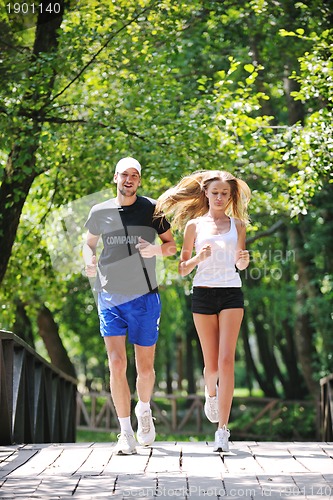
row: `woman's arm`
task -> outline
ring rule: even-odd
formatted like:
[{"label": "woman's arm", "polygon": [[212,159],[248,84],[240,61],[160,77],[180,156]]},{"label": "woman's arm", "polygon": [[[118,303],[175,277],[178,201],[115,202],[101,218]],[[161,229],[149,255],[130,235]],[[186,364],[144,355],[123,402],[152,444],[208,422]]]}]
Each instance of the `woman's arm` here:
[{"label": "woman's arm", "polygon": [[211,255],[211,246],[208,244],[203,246],[199,253],[192,257],[193,249],[196,236],[196,224],[195,220],[190,220],[187,224],[184,231],[184,235],[183,244],[181,252],[180,261],[178,269],[180,275],[185,276],[191,273],[196,266],[203,260],[204,260]]},{"label": "woman's arm", "polygon": [[249,264],[250,260],[250,255],[246,248],[246,225],[241,220],[235,219],[235,222],[238,234],[237,248],[236,251],[235,264],[237,268],[241,271],[247,268]]}]

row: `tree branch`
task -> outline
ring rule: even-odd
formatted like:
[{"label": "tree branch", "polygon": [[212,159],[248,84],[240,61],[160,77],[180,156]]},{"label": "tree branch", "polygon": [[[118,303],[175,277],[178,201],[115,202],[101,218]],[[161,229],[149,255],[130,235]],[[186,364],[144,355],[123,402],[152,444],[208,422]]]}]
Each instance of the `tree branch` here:
[{"label": "tree branch", "polygon": [[250,244],[259,239],[269,236],[275,232],[282,226],[283,226],[285,222],[283,220],[279,220],[269,228],[266,230],[256,234],[253,236],[246,239],[246,243],[249,244]]},{"label": "tree branch", "polygon": [[[91,123],[84,119],[68,119],[56,117],[38,116],[33,116],[36,121],[36,122],[43,123],[47,123],[68,124],[91,124]],[[102,128],[116,128],[109,125],[103,124],[102,122],[98,122],[93,124],[95,126],[97,125]]]},{"label": "tree branch", "polygon": [[152,5],[145,8],[132,18],[129,22],[125,24],[109,37],[105,43],[101,47],[93,56],[84,66],[74,78],[60,91],[51,98],[48,103],[49,104],[56,100],[59,97],[70,87],[77,81],[86,70],[97,58],[100,54],[108,45],[111,41],[115,38],[125,29],[141,16],[147,11],[153,8],[157,1],[155,1]]},{"label": "tree branch", "polygon": [[[70,120],[57,117],[38,116],[34,118],[38,122],[45,123],[70,124],[80,124],[97,127],[96,126],[107,129],[118,129],[120,128],[109,124],[105,124],[101,122],[90,122],[84,119],[76,119]],[[145,137],[135,132],[131,131],[123,124],[123,132],[138,139],[145,141],[146,139]]]}]

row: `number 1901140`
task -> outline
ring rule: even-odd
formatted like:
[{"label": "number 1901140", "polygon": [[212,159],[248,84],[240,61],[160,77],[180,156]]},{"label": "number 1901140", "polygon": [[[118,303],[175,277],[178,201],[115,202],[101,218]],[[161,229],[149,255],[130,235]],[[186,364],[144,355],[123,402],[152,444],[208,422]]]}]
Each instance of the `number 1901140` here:
[{"label": "number 1901140", "polygon": [[17,2],[12,3],[8,3],[6,6],[8,14],[27,15],[31,15],[40,13],[59,14],[61,11],[61,7],[60,3],[56,2],[50,2],[30,3],[22,2],[24,3]]}]

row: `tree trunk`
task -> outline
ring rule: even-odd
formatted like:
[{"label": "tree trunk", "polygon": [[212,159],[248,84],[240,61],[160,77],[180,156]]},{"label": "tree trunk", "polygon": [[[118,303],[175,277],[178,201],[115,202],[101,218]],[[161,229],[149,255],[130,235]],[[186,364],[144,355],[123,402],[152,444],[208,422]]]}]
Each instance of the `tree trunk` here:
[{"label": "tree trunk", "polygon": [[[275,385],[275,378],[280,375],[276,370],[277,368],[277,364],[270,346],[269,341],[270,337],[264,327],[264,321],[260,318],[265,318],[266,316],[265,306],[262,300],[256,304],[251,304],[243,319],[242,331],[245,353],[246,351],[246,358],[259,385],[265,394],[266,397],[279,397]],[[263,368],[263,373],[260,374],[255,366],[249,343],[247,336],[247,330],[244,326],[245,321],[252,321],[258,349],[259,358]],[[260,280],[254,280],[249,272],[246,281],[247,288],[245,294],[251,297],[251,292],[252,288],[260,286]]]},{"label": "tree trunk", "polygon": [[75,368],[69,358],[66,350],[59,335],[59,330],[51,312],[46,306],[43,306],[38,315],[37,322],[40,336],[43,340],[51,360],[51,363],[64,372],[73,377],[76,378]]},{"label": "tree trunk", "polygon": [[257,381],[261,388],[261,377],[254,362],[253,356],[251,351],[249,339],[249,331],[248,324],[245,317],[241,327],[240,333],[242,338],[245,359],[246,373],[246,383],[249,390],[250,396],[252,395],[253,385],[253,380]]},{"label": "tree trunk", "polygon": [[187,330],[186,341],[186,376],[188,383],[188,387],[187,389],[189,394],[196,394],[196,387],[194,373],[194,364],[195,366],[194,357],[193,344],[193,340],[197,337],[195,328],[192,322],[192,328]]},{"label": "tree trunk", "polygon": [[[29,170],[33,172],[35,163],[35,155],[38,145],[24,147],[24,146],[17,147],[15,146],[8,158],[2,181],[0,188],[0,246],[1,250],[0,257],[0,283],[3,281],[11,254],[17,231],[23,207],[36,174],[34,173],[27,175],[22,174],[23,169]],[[14,165],[20,154],[27,158],[22,167]]]},{"label": "tree trunk", "polygon": [[17,335],[29,345],[33,348],[35,348],[33,334],[32,325],[30,319],[27,314],[24,303],[17,297],[14,301],[16,306],[15,317],[15,322],[13,326],[13,333]]},{"label": "tree trunk", "polygon": [[[35,154],[39,146],[39,139],[44,105],[48,102],[52,91],[55,75],[53,74],[47,81],[47,88],[45,84],[39,96],[37,85],[34,92],[28,91],[22,101],[22,105],[17,111],[17,116],[26,120],[25,124],[15,134],[17,138],[8,157],[1,181],[0,194],[0,285],[5,275],[15,239],[23,207],[34,179],[41,173],[36,166],[36,159]],[[33,64],[41,53],[55,53],[58,43],[58,32],[63,18],[64,0],[58,0],[62,10],[60,14],[48,13],[44,8],[38,15],[35,40],[31,58]],[[29,77],[33,83],[35,74],[30,70]]]},{"label": "tree trunk", "polygon": [[283,320],[281,325],[284,333],[284,337],[286,340],[286,345],[280,345],[280,351],[287,370],[287,382],[284,386],[285,396],[288,399],[304,399],[308,394],[304,379],[300,372],[298,365],[297,353],[294,336],[294,329],[291,328],[287,320]]},{"label": "tree trunk", "polygon": [[305,381],[311,395],[317,398],[319,394],[319,384],[314,378],[314,362],[318,360],[318,356],[315,345],[314,340],[315,331],[311,314],[307,307],[307,299],[314,294],[311,276],[311,272],[309,268],[310,264],[304,254],[304,241],[299,226],[294,225],[289,228],[290,234],[290,238],[295,249],[295,257],[298,276],[296,302],[296,314],[295,339],[298,355]]},{"label": "tree trunk", "polygon": [[[264,370],[264,375],[261,379],[261,387],[264,392],[266,397],[271,397],[275,398],[279,396],[278,395],[275,385],[274,381],[277,376],[276,369],[276,362],[273,354],[268,344],[267,337],[267,333],[262,322],[257,319],[262,315],[261,310],[255,309],[252,312],[252,318],[254,325],[257,342],[259,353],[260,360],[263,366]],[[264,313],[262,317],[265,317]]]},{"label": "tree trunk", "polygon": [[172,386],[172,365],[170,359],[170,354],[168,351],[167,355],[166,364],[166,390],[167,394],[172,394],[173,389]]},{"label": "tree trunk", "polygon": [[[304,378],[299,368],[299,364],[297,356],[297,351],[295,343],[295,328],[294,323],[290,320],[295,316],[294,300],[288,304],[287,318],[280,320],[278,328],[276,328],[277,332],[275,342],[278,342],[281,355],[287,372],[283,382],[282,381],[286,399],[303,399],[309,395]],[[287,255],[290,248],[290,242],[288,236],[287,225],[282,225],[279,230],[280,241],[283,246],[283,254]],[[294,267],[289,266],[284,266],[283,271],[284,279],[286,284],[293,282]]]}]

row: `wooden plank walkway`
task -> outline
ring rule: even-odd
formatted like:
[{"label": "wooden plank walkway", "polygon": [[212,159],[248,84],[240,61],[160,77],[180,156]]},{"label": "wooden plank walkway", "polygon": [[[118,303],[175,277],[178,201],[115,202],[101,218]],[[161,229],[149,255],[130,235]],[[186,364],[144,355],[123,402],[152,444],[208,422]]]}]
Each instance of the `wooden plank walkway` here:
[{"label": "wooden plank walkway", "polygon": [[231,442],[229,454],[216,453],[212,452],[212,443],[176,442],[155,442],[151,448],[138,447],[138,455],[120,456],[112,454],[112,443],[38,444],[0,447],[0,498],[7,499],[124,499],[132,498],[147,499],[157,498],[200,499],[260,499],[264,498],[289,500],[304,499],[333,499],[333,443],[271,442]]}]

